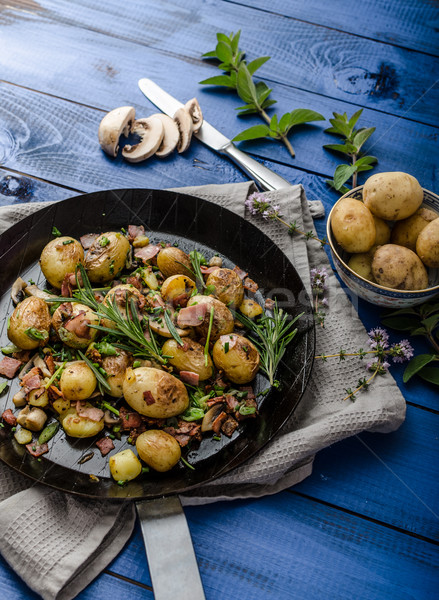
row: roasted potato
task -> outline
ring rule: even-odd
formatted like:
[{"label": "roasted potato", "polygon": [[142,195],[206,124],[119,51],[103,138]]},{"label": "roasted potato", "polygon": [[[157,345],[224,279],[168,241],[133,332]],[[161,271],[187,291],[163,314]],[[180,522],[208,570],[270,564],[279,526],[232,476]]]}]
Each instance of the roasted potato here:
[{"label": "roasted potato", "polygon": [[[131,300],[134,300],[136,307],[141,308],[145,305],[145,301],[144,297],[138,289],[133,284],[120,284],[110,289],[105,298],[103,305],[108,306],[115,304],[122,316],[126,319],[127,317],[127,303],[131,314]],[[115,327],[115,323],[109,319],[103,318],[101,325],[110,329]]]},{"label": "roasted potato", "polygon": [[348,265],[352,270],[360,276],[372,282],[375,281],[372,270],[372,263],[374,252],[370,251],[366,253],[353,254],[349,260]]},{"label": "roasted potato", "polygon": [[43,408],[47,407],[49,404],[49,398],[47,390],[43,388],[34,389],[29,392],[28,399],[28,403],[32,406]]},{"label": "roasted potato", "polygon": [[175,466],[181,458],[181,452],[180,445],[174,437],[162,430],[153,430],[151,429],[139,435],[136,441],[136,448],[140,457],[144,462],[155,470],[161,472],[166,472]]},{"label": "roasted potato", "polygon": [[112,397],[119,398],[123,396],[123,382],[127,368],[130,367],[133,361],[132,355],[121,349],[117,349],[117,355],[109,356],[105,356],[102,361],[102,366],[108,376],[106,380],[112,390],[106,392]]},{"label": "roasted potato", "polygon": [[97,382],[95,375],[89,366],[83,360],[78,360],[67,363],[60,377],[60,388],[64,398],[74,401],[79,400],[84,400],[90,397],[96,388]]},{"label": "roasted potato", "polygon": [[40,266],[43,273],[49,283],[59,290],[66,274],[75,272],[76,266],[84,261],[84,251],[80,242],[71,237],[64,236],[51,240],[44,248],[40,257]]},{"label": "roasted potato", "polygon": [[263,313],[263,309],[257,302],[252,299],[247,298],[243,300],[243,301],[239,307],[239,311],[245,316],[251,319],[253,319]]},{"label": "roasted potato", "polygon": [[199,381],[204,381],[212,376],[214,372],[213,362],[209,354],[207,358],[208,365],[206,367],[205,362],[204,347],[194,340],[188,339],[184,341],[184,347],[180,346],[174,339],[168,339],[162,347],[162,353],[173,357],[168,359],[170,364],[175,367],[178,371],[189,371],[199,374]]},{"label": "roasted potato", "polygon": [[84,264],[89,278],[92,283],[104,284],[113,280],[121,272],[125,265],[130,249],[130,245],[127,239],[119,232],[107,232],[100,235],[91,246],[85,258]]},{"label": "roasted potato", "polygon": [[433,268],[439,268],[439,219],[435,219],[428,224],[420,233],[416,242],[416,252],[424,264]]},{"label": "roasted potato", "polygon": [[213,295],[226,305],[235,308],[240,306],[244,298],[244,290],[242,280],[236,272],[227,268],[218,268],[209,275],[206,282],[206,286],[213,286],[214,290]]},{"label": "roasted potato", "polygon": [[412,251],[405,247],[392,244],[387,244],[378,248],[375,253],[372,263],[372,269],[375,280],[379,285],[390,288],[402,290],[421,290],[426,288],[428,284],[428,277],[426,269],[419,257]]},{"label": "roasted potato", "polygon": [[236,334],[231,334],[227,335],[222,335],[216,342],[213,348],[213,360],[217,368],[223,370],[228,379],[234,383],[239,384],[243,384],[248,383],[253,380],[259,368],[260,362],[260,356],[258,350],[252,342],[243,336]]},{"label": "roasted potato", "polygon": [[10,341],[21,349],[28,350],[34,349],[45,344],[48,340],[51,321],[50,313],[46,302],[40,298],[33,297],[26,298],[16,306],[9,320],[7,334]]},{"label": "roasted potato", "polygon": [[423,191],[418,181],[412,176],[406,173],[400,172],[388,172],[375,174],[368,178],[364,185],[363,192],[363,201],[366,207],[376,216],[382,219],[396,221],[402,220],[410,216],[415,213],[422,203],[423,199]]},{"label": "roasted potato", "polygon": [[136,478],[142,472],[142,465],[137,457],[131,449],[125,449],[109,458],[109,466],[112,477],[117,481],[129,481]]},{"label": "roasted potato", "polygon": [[192,279],[185,275],[178,274],[167,278],[163,283],[161,289],[161,295],[166,302],[174,305],[175,306],[186,306],[188,300],[196,288],[195,283]]},{"label": "roasted potato", "polygon": [[89,325],[99,325],[99,318],[93,310],[87,306],[80,303],[66,303],[60,305],[55,311],[52,317],[52,325],[60,340],[70,347],[75,348],[86,348],[97,336],[98,330]]},{"label": "roasted potato", "polygon": [[205,303],[207,306],[207,310],[204,319],[195,328],[199,335],[206,338],[208,333],[211,310],[214,311],[213,319],[210,338],[212,342],[217,340],[221,336],[232,332],[234,328],[234,319],[230,310],[219,300],[210,296],[196,295],[188,301],[188,306]]},{"label": "roasted potato", "polygon": [[391,243],[404,246],[415,252],[416,252],[416,242],[419,235],[424,228],[432,221],[438,218],[438,214],[426,208],[420,208],[411,216],[406,219],[397,222],[393,228],[391,234]]},{"label": "roasted potato", "polygon": [[189,257],[185,252],[178,248],[172,246],[161,249],[157,257],[157,265],[163,275],[166,277],[179,274],[185,275],[191,279],[195,279]]},{"label": "roasted potato", "polygon": [[[76,408],[71,408],[60,414],[60,422],[66,434],[72,437],[79,438],[85,438],[92,437],[101,432],[104,427],[104,421],[103,417],[100,421],[93,421],[87,417],[78,415]],[[91,408],[93,407],[90,403],[85,403],[84,409]]]},{"label": "roasted potato", "polygon": [[123,385],[123,394],[126,401],[130,406],[140,414],[154,418],[166,418],[178,415],[188,407],[189,403],[189,399],[187,391],[183,383],[178,379],[169,373],[155,368],[141,367],[134,370],[130,368],[127,369]]},{"label": "roasted potato", "polygon": [[339,201],[335,206],[331,214],[331,224],[332,230],[337,241],[343,249],[350,253],[361,253],[369,251],[371,247],[375,244],[376,234],[376,227],[373,217],[371,213],[362,202],[350,198],[346,198]]}]

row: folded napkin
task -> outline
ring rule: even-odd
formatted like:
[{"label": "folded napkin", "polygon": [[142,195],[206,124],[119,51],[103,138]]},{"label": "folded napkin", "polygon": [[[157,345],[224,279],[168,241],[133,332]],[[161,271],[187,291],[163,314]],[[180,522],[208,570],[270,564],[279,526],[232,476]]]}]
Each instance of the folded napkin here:
[{"label": "folded napkin", "polygon": [[[135,519],[133,504],[83,500],[31,483],[0,463],[0,550],[3,556],[28,585],[45,599],[68,600],[75,597],[119,552],[131,533]],[[182,503],[189,505],[272,494],[298,483],[310,474],[315,453],[328,445],[363,431],[389,432],[398,428],[405,416],[405,401],[391,375],[377,378],[368,390],[360,393],[356,401],[344,400],[346,387],[352,386],[366,374],[364,364],[356,359],[339,362],[316,360],[307,390],[295,413],[280,433],[259,453],[240,467],[207,485],[181,496]],[[177,191],[191,194],[223,206],[250,220],[268,235],[290,257],[310,293],[310,268],[326,266],[329,304],[326,310],[325,327],[317,330],[317,353],[336,353],[342,347],[354,350],[367,344],[367,334],[350,301],[341,288],[319,243],[298,234],[291,237],[284,226],[249,214],[245,207],[245,199],[255,190],[254,183],[247,183],[184,188]],[[322,215],[322,207],[320,202],[307,202],[302,185],[265,194],[277,206],[287,222],[296,222],[298,228],[308,232],[313,229],[312,215]],[[0,222],[4,229],[46,204],[32,204],[0,208]]]}]

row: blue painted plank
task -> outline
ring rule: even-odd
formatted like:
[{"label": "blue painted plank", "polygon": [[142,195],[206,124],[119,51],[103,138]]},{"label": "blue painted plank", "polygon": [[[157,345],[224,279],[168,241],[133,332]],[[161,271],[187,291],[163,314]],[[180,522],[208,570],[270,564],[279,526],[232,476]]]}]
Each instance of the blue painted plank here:
[{"label": "blue painted plank", "polygon": [[[86,55],[85,49],[75,56],[69,52],[68,38],[74,37],[84,41],[96,30],[113,37],[106,42],[118,45],[119,39],[135,40],[138,52],[146,47],[161,50],[167,55],[179,55],[182,61],[199,62],[201,54],[213,48],[216,42],[215,33],[220,30],[228,33],[242,28],[242,46],[251,58],[262,54],[273,56],[258,72],[262,78],[320,94],[336,99],[435,125],[439,125],[437,109],[439,98],[439,86],[435,86],[439,63],[438,58],[364,39],[320,26],[310,24],[243,6],[217,0],[201,4],[196,0],[166,0],[146,4],[140,0],[122,4],[117,0],[107,0],[104,10],[92,0],[83,0],[80,11],[68,0],[42,0],[25,12],[7,7],[3,13],[9,24],[6,33],[18,25],[21,31],[20,42],[26,34],[26,48],[34,53],[34,34],[38,36],[37,48],[44,41],[45,45],[55,33],[72,26],[84,27],[86,31],[76,30],[67,35],[57,60],[69,53],[69,65],[75,67]],[[106,76],[116,83],[121,72],[118,67],[107,63],[101,53],[105,43],[100,42],[91,53],[97,73],[97,82]],[[154,69],[152,60],[136,61],[136,49],[132,43],[131,57],[139,76],[139,65],[145,65],[145,70]],[[14,62],[18,64],[25,49],[21,51]],[[48,36],[42,35],[47,26],[51,32]],[[45,47],[39,58],[49,52]]]},{"label": "blue painted plank", "polygon": [[313,2],[304,2],[300,0],[271,0],[269,4],[266,0],[239,0],[241,4],[282,15],[346,32],[414,50],[439,55],[439,35],[437,26],[439,21],[439,8],[437,3],[426,0],[364,0],[356,3],[354,11],[351,0],[313,0]]}]

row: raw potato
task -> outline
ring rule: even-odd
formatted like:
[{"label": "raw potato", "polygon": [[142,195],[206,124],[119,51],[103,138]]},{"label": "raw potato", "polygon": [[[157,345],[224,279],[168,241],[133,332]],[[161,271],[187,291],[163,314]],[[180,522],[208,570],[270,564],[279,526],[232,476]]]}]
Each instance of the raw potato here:
[{"label": "raw potato", "polygon": [[110,471],[113,478],[117,481],[129,481],[136,478],[142,472],[142,465],[137,457],[131,449],[126,449],[110,457],[109,462]]},{"label": "raw potato", "polygon": [[236,272],[227,268],[218,268],[209,275],[206,282],[206,286],[213,286],[216,290],[212,292],[215,297],[228,306],[235,308],[240,306],[244,298],[244,290],[242,280]]},{"label": "raw potato", "polygon": [[436,219],[428,224],[421,232],[418,237],[416,244],[416,252],[424,264],[433,268],[439,268],[439,219]]},{"label": "raw potato", "polygon": [[392,244],[388,244],[378,248],[375,253],[372,265],[373,274],[377,283],[385,287],[402,290],[421,290],[426,288],[428,284],[428,276],[424,265],[417,255],[412,251],[405,247]]},{"label": "raw potato", "polygon": [[[34,297],[28,297],[18,304],[14,310],[9,320],[7,334],[10,341],[20,348],[26,350],[36,349],[39,345],[43,345],[48,341],[51,319],[47,303],[40,298]],[[34,339],[27,334],[26,330],[33,328],[43,335],[44,339]]]},{"label": "raw potato", "polygon": [[177,464],[181,457],[181,452],[180,445],[174,437],[162,430],[149,430],[140,434],[136,441],[136,448],[140,457],[144,462],[155,470],[161,472],[165,472],[171,469]]},{"label": "raw potato", "polygon": [[196,288],[194,281],[190,278],[188,276],[179,274],[167,278],[163,283],[161,289],[161,294],[165,301],[171,303],[175,306],[186,306],[188,300],[193,292]]},{"label": "raw potato", "polygon": [[206,338],[208,333],[210,316],[213,307],[214,313],[210,339],[213,343],[221,336],[232,332],[234,328],[234,319],[230,310],[219,300],[210,296],[197,295],[192,297],[188,303],[188,306],[205,303],[207,306],[206,314],[203,321],[195,328],[199,335]]},{"label": "raw potato", "polygon": [[[92,437],[101,432],[104,427],[104,421],[103,417],[100,421],[95,421],[83,416],[79,416],[75,408],[71,408],[60,415],[61,424],[67,435],[77,438],[85,438]],[[86,402],[84,408],[91,408],[92,404]]]},{"label": "raw potato", "polygon": [[75,272],[78,264],[84,262],[84,251],[82,246],[79,241],[71,237],[63,236],[50,241],[44,248],[40,257],[40,266],[43,273],[49,283],[59,290],[66,274]]},{"label": "raw potato", "polygon": [[389,243],[391,235],[391,230],[388,224],[380,218],[373,215],[376,231],[376,236],[374,246],[383,245]]},{"label": "raw potato", "polygon": [[199,381],[204,381],[213,376],[214,372],[213,362],[209,354],[207,358],[207,367],[205,364],[204,347],[194,340],[190,339],[185,340],[184,350],[173,338],[166,341],[162,348],[163,354],[172,356],[172,358],[168,359],[170,364],[175,367],[178,371],[189,371],[199,374]]},{"label": "raw potato", "polygon": [[426,208],[420,208],[410,217],[401,221],[397,222],[392,230],[391,237],[391,243],[407,247],[408,248],[415,252],[416,250],[416,241],[421,231],[432,221],[438,218],[438,214],[431,210]]},{"label": "raw potato", "polygon": [[[87,306],[80,303],[63,303],[55,311],[52,318],[52,325],[61,341],[62,341],[68,346],[74,348],[86,348],[96,337],[98,330],[88,326],[92,324],[99,325],[99,319],[92,309]],[[76,316],[77,319],[75,323],[81,322],[81,326],[75,326],[70,330],[70,324]],[[70,305],[72,311],[70,317],[67,313],[66,308],[70,310]]]},{"label": "raw potato", "polygon": [[123,382],[125,378],[126,369],[131,366],[133,360],[131,355],[123,349],[117,349],[118,355],[110,356],[105,356],[102,361],[102,368],[106,371],[108,376],[106,380],[112,390],[106,392],[112,397],[119,398],[123,396]]},{"label": "raw potato", "polygon": [[230,335],[223,335],[215,344],[213,348],[213,359],[217,368],[223,370],[228,379],[234,383],[239,384],[243,384],[248,383],[253,380],[259,368],[260,362],[259,352],[252,342],[243,336],[236,334]]},{"label": "raw potato", "polygon": [[372,262],[374,254],[372,251],[365,253],[353,254],[350,259],[348,263],[348,267],[352,269],[356,274],[372,282],[375,282],[374,276],[372,270]]},{"label": "raw potato", "polygon": [[141,367],[134,370],[130,368],[127,369],[123,385],[123,394],[126,401],[139,414],[154,418],[166,418],[178,415],[188,407],[189,403],[189,399],[187,391],[183,383],[178,379],[167,372],[156,368],[145,367]]},{"label": "raw potato", "polygon": [[90,397],[96,387],[97,383],[95,375],[85,361],[81,360],[67,363],[61,375],[60,382],[60,388],[65,399],[74,401],[79,400],[84,400]]},{"label": "raw potato", "polygon": [[337,241],[343,249],[350,253],[354,253],[367,252],[375,244],[376,234],[375,222],[371,213],[360,201],[349,198],[346,198],[339,201],[335,206],[332,212],[331,219],[331,226],[335,237]]},{"label": "raw potato", "polygon": [[185,275],[191,279],[195,279],[195,277],[191,271],[192,269],[191,263],[189,257],[185,252],[178,248],[171,246],[161,249],[157,257],[157,265],[164,276],[169,277],[173,275],[181,274]]},{"label": "raw potato", "polygon": [[423,191],[417,179],[407,173],[399,172],[389,172],[385,173],[379,173],[372,176],[365,182],[363,190],[363,201],[365,205],[374,215],[386,220],[402,220],[410,216],[415,213],[422,203],[423,199]]},{"label": "raw potato", "polygon": [[107,283],[113,280],[125,266],[126,261],[130,250],[130,245],[126,237],[119,232],[107,232],[100,235],[91,246],[85,258],[84,262],[88,277],[92,283],[103,284]]}]

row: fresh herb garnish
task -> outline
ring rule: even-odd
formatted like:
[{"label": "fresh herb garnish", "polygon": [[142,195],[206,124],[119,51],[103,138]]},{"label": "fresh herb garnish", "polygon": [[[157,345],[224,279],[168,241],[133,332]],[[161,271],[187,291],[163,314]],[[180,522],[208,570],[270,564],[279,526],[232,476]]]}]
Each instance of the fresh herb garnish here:
[{"label": "fresh herb garnish", "polygon": [[45,330],[41,330],[41,331],[33,327],[32,327],[25,329],[25,334],[30,338],[36,341],[38,341],[42,340],[42,341],[46,340],[49,336],[48,332]]},{"label": "fresh herb garnish", "polygon": [[99,241],[99,245],[102,247],[103,247],[107,246],[110,242],[110,241],[106,236],[102,236]]},{"label": "fresh herb garnish", "polygon": [[52,235],[55,237],[60,237],[62,235],[58,228],[55,226],[53,226],[52,229]]},{"label": "fresh herb garnish", "polygon": [[61,244],[66,245],[68,245],[74,243],[74,240],[66,240]]},{"label": "fresh herb garnish", "polygon": [[195,470],[195,467],[194,467],[182,457],[180,459],[183,464],[188,468],[191,470]]},{"label": "fresh herb garnish", "polygon": [[111,391],[111,387],[108,383],[105,378],[89,359],[79,350],[77,350],[79,355],[93,372],[96,378],[101,392],[103,390],[107,391]]},{"label": "fresh herb garnish", "polygon": [[8,387],[8,382],[5,381],[0,384],[0,396]]},{"label": "fresh herb garnish", "polygon": [[212,305],[210,312],[209,323],[205,346],[204,350],[205,364],[206,368],[208,365],[208,358],[209,346],[212,328],[213,322],[214,312],[214,308]]},{"label": "fresh herb garnish", "polygon": [[55,380],[59,378],[66,365],[67,361],[64,361],[53,374],[44,386],[46,390],[53,384]]},{"label": "fresh herb garnish", "polygon": [[185,345],[184,344],[173,323],[171,318],[169,309],[164,310],[164,317],[166,325],[170,333],[176,342],[181,346]]}]

